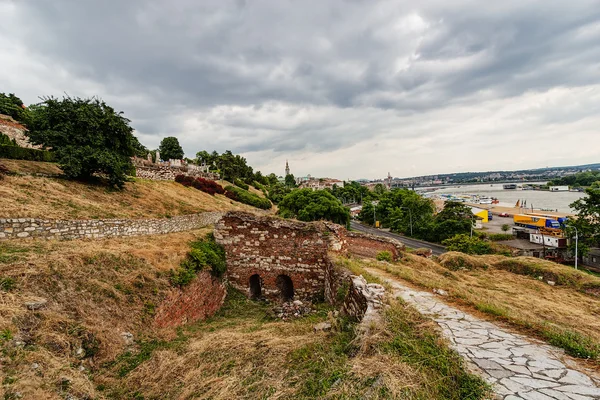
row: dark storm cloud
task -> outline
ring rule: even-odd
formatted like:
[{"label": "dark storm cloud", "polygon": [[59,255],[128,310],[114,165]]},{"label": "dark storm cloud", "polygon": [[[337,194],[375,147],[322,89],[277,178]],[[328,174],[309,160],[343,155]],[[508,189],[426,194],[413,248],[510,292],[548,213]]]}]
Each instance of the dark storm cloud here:
[{"label": "dark storm cloud", "polygon": [[[190,154],[209,140],[218,147],[247,152],[268,149],[286,153],[301,149],[330,151],[372,138],[376,121],[339,128],[337,119],[304,119],[287,125],[235,117],[221,121],[221,127],[234,129],[226,135],[184,127],[183,119],[205,114],[217,106],[259,106],[271,102],[282,102],[301,110],[312,106],[345,108],[394,110],[402,116],[485,99],[515,96],[534,90],[595,84],[599,82],[600,48],[600,8],[597,1],[509,1],[499,4],[477,1],[426,1],[418,4],[411,1],[191,1],[104,0],[100,1],[13,1],[14,19],[0,26],[0,33],[21,44],[27,52],[66,69],[70,75],[97,83],[132,120],[132,125],[144,136],[178,134]],[[132,93],[137,96],[135,101],[119,99]]]}]

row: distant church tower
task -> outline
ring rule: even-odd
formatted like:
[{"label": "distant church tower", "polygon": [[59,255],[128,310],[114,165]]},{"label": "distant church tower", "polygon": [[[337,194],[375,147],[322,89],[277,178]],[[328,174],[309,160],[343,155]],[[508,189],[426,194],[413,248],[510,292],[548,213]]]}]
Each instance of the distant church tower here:
[{"label": "distant church tower", "polygon": [[286,162],[285,170],[286,176],[289,175],[290,175],[290,170],[287,159]]}]

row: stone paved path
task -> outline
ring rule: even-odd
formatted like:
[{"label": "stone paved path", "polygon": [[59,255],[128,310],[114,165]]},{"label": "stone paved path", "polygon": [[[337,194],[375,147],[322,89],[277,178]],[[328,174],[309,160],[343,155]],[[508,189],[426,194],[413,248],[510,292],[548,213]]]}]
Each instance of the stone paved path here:
[{"label": "stone paved path", "polygon": [[562,354],[561,350],[548,345],[537,343],[524,336],[507,332],[492,323],[481,320],[439,301],[439,297],[429,292],[417,291],[402,284],[388,275],[376,269],[366,268],[368,272],[383,279],[392,286],[394,296],[400,297],[413,306],[421,313],[430,317],[439,324],[445,337],[450,340],[452,346],[458,353],[480,369],[485,379],[492,385],[498,398],[508,400],[526,399],[537,400],[569,400],[600,399],[600,389],[591,378],[566,366],[556,354]]}]

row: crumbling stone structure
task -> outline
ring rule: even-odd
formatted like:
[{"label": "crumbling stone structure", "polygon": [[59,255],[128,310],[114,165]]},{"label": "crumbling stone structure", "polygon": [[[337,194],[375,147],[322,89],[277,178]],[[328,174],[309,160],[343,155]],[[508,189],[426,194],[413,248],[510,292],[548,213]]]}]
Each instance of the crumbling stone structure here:
[{"label": "crumbling stone structure", "polygon": [[[150,155],[150,153],[148,159],[133,157],[132,161],[136,169],[136,176],[140,178],[159,181],[170,180],[175,180],[176,175],[183,175],[214,180],[219,180],[219,174],[208,172],[208,166],[200,166],[192,164],[186,164],[181,161],[183,160],[171,160],[163,162],[152,162]],[[160,156],[157,151],[157,157],[161,157]]]},{"label": "crumbling stone structure", "polygon": [[264,297],[273,300],[285,300],[297,299],[310,301],[324,298],[326,289],[326,275],[330,275],[331,264],[327,255],[329,242],[317,224],[306,223],[270,217],[263,217],[241,212],[228,212],[215,227],[215,240],[225,247],[227,262],[227,278],[232,286],[246,293],[252,298]]},{"label": "crumbling stone structure", "polygon": [[345,254],[354,254],[366,257],[375,257],[379,251],[388,250],[396,259],[402,250],[402,245],[393,240],[350,232],[338,225],[321,223],[308,223],[271,217],[264,217],[242,212],[228,212],[215,226],[215,240],[225,247],[227,262],[227,278],[232,286],[248,294],[250,298],[264,297],[273,300],[285,300],[296,299],[305,300],[324,299],[333,303],[341,276],[335,272],[328,255],[330,251]]}]

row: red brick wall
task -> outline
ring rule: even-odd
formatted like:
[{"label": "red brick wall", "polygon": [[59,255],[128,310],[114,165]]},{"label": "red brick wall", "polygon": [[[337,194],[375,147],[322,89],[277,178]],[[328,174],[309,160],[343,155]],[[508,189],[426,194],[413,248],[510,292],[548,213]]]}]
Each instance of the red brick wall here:
[{"label": "red brick wall", "polygon": [[155,317],[155,325],[158,327],[175,327],[200,320],[203,320],[213,315],[219,310],[223,303],[226,295],[226,290],[223,284],[218,280],[212,277],[209,273],[204,271],[199,273],[195,279],[188,285],[182,289],[176,290],[170,293],[164,301],[160,304]]},{"label": "red brick wall", "polygon": [[326,226],[331,233],[330,241],[332,250],[344,254],[350,254],[363,257],[375,258],[377,254],[383,251],[387,251],[391,253],[394,260],[398,259],[404,247],[401,243],[392,239],[361,233],[348,231],[343,226],[327,223]]},{"label": "red brick wall", "polygon": [[227,262],[227,277],[232,286],[249,294],[249,278],[256,273],[261,277],[262,296],[274,300],[280,299],[280,291],[276,284],[277,277],[281,274],[289,276],[293,282],[295,299],[308,300],[318,299],[324,297],[327,269],[331,268],[331,264],[327,256],[328,242],[318,225],[270,217],[263,217],[241,212],[230,212],[225,215],[215,227],[215,239],[225,247]]}]

